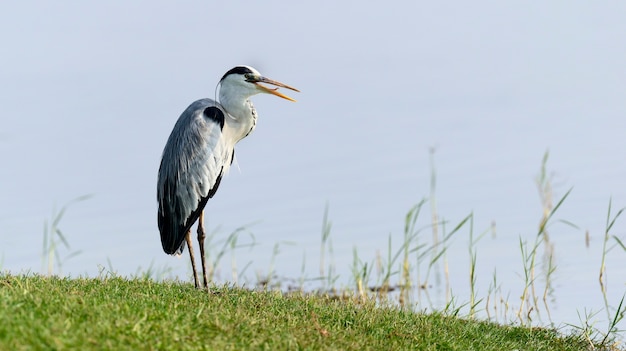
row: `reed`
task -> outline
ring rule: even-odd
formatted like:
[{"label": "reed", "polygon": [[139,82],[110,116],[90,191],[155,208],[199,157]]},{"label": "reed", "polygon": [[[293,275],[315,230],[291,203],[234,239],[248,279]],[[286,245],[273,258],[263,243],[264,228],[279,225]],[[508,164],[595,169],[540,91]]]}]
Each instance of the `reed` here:
[{"label": "reed", "polygon": [[80,254],[80,250],[71,251],[64,256],[61,256],[60,248],[70,251],[71,249],[69,242],[60,227],[60,223],[68,209],[75,204],[91,198],[91,195],[82,195],[64,204],[59,211],[53,207],[51,219],[44,220],[43,236],[42,265],[42,272],[46,272],[49,277],[54,274],[55,264],[59,275],[62,274],[62,267],[64,262]]},{"label": "reed", "polygon": [[617,220],[622,214],[626,208],[620,208],[612,218],[612,199],[609,199],[603,242],[603,246],[602,253],[599,276],[599,283],[603,298],[605,309],[609,323],[608,324],[607,331],[603,337],[602,342],[603,344],[610,337],[622,331],[618,327],[619,322],[624,319],[626,312],[626,307],[624,304],[624,300],[626,294],[624,294],[617,308],[612,312],[607,296],[606,269],[606,258],[609,252],[618,247],[625,248],[622,242],[617,236],[613,236],[615,243],[608,247],[608,243],[611,237],[610,233]]}]

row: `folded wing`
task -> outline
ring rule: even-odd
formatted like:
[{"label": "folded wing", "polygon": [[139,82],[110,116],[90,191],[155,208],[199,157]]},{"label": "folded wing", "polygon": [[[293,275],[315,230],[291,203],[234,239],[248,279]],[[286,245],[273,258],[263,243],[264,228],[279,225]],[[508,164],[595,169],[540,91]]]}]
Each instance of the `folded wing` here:
[{"label": "folded wing", "polygon": [[181,254],[185,245],[185,235],[198,218],[208,200],[215,194],[224,173],[229,167],[233,153],[233,146],[227,144],[222,132],[224,125],[224,113],[219,105],[209,99],[202,99],[191,104],[180,116],[168,140],[163,153],[158,175],[157,189],[158,211],[158,225],[160,232],[163,250],[169,254]]}]

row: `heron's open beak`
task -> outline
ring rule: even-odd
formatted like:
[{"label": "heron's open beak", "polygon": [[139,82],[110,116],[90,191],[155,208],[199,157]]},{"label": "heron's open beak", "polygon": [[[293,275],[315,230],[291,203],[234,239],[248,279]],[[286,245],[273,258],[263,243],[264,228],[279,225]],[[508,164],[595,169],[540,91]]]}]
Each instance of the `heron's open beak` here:
[{"label": "heron's open beak", "polygon": [[265,86],[257,83],[263,83],[285,88],[298,92],[301,92],[297,89],[277,81],[261,76],[262,77],[258,77],[254,83],[261,91],[295,102],[296,100],[283,94],[278,92],[278,88],[270,88]]}]

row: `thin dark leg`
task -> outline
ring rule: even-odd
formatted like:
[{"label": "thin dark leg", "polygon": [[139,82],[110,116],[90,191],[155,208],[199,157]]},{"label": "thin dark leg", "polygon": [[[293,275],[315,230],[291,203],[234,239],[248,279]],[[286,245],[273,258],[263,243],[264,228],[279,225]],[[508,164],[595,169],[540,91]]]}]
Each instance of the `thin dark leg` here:
[{"label": "thin dark leg", "polygon": [[195,262],[194,252],[193,252],[191,236],[191,231],[189,230],[186,235],[186,241],[188,249],[190,256],[191,262],[194,278],[195,288],[199,288],[198,274],[197,273]]},{"label": "thin dark leg", "polygon": [[204,210],[200,213],[197,232],[198,234],[198,240],[200,247],[201,259],[202,269],[204,284],[204,288],[208,290],[208,281],[206,268],[205,253],[205,249],[204,242],[206,237],[204,229],[203,221],[203,217]]}]

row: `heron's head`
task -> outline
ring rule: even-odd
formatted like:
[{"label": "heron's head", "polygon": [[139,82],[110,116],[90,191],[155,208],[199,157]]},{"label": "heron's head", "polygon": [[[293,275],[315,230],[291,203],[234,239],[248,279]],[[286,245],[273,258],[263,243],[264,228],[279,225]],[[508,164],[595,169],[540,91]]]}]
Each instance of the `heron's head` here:
[{"label": "heron's head", "polygon": [[[249,66],[237,66],[226,72],[220,81],[221,87],[220,96],[231,95],[249,96],[261,93],[268,93],[292,101],[297,101],[283,94],[278,91],[278,87],[282,87],[288,89],[299,92],[299,90],[280,82],[268,78],[263,76],[255,69]],[[263,85],[266,84],[275,86],[274,88]]]}]

